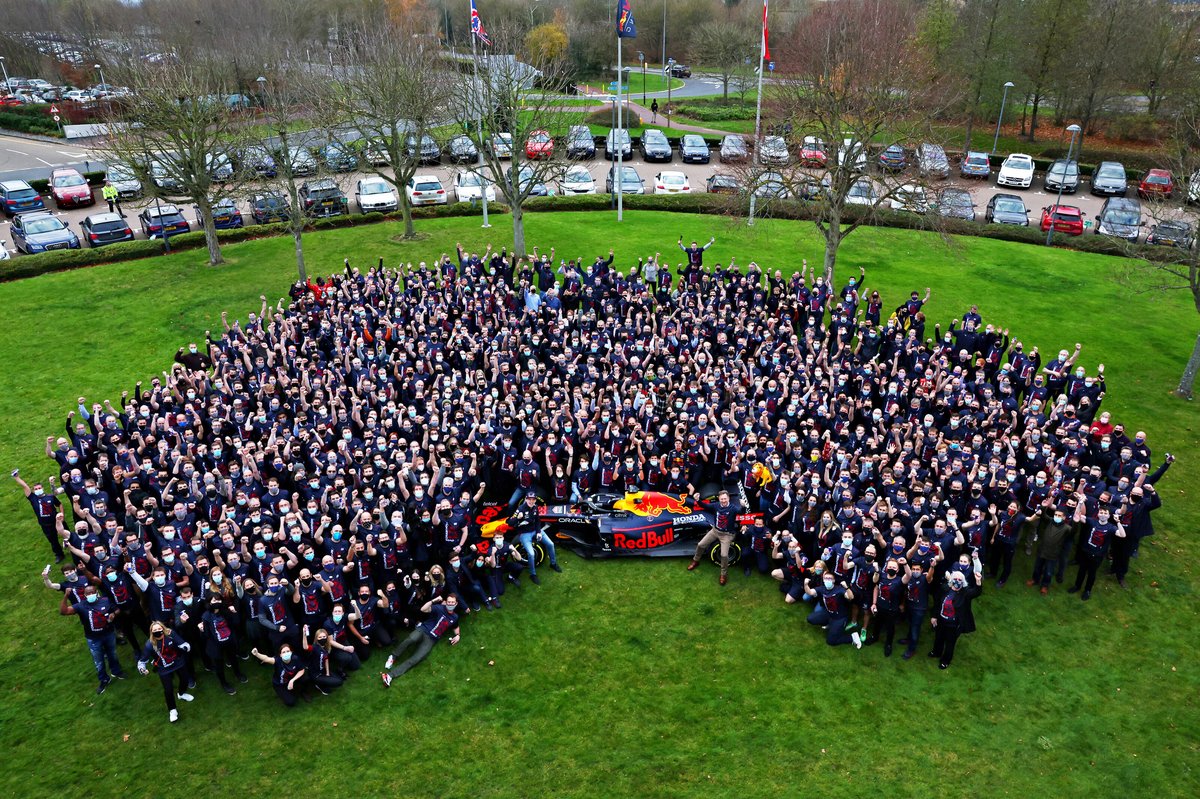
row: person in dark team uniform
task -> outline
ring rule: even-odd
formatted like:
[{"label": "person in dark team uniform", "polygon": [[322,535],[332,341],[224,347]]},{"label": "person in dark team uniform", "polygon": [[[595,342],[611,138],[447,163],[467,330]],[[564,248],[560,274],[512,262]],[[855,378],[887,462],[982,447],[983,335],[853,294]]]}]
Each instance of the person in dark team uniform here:
[{"label": "person in dark team uniform", "polygon": [[[394,678],[401,676],[426,658],[436,643],[449,632],[450,645],[456,645],[460,639],[459,621],[457,613],[458,601],[454,594],[450,594],[443,600],[436,598],[429,600],[420,610],[429,616],[416,627],[408,637],[397,646],[385,663],[385,670],[380,674],[385,686],[390,686]],[[415,645],[416,649],[410,657],[399,664],[395,664],[395,660]]]},{"label": "person in dark team uniform", "polygon": [[68,596],[65,592],[60,605],[60,614],[66,616],[74,615],[80,619],[87,644],[93,660],[99,682],[96,693],[103,694],[111,680],[109,673],[118,679],[126,679],[117,655],[116,632],[114,620],[120,611],[107,597],[102,597],[95,586],[88,585],[82,589],[82,601],[70,605]]},{"label": "person in dark team uniform", "polygon": [[846,633],[846,629],[849,619],[850,604],[854,598],[854,592],[846,582],[836,582],[833,574],[828,572],[823,575],[821,584],[816,587],[812,586],[810,577],[805,579],[805,595],[816,600],[817,605],[807,618],[808,623],[817,626],[824,627],[826,631],[826,642],[831,646],[853,643],[858,648],[862,648],[862,638],[859,632]]}]

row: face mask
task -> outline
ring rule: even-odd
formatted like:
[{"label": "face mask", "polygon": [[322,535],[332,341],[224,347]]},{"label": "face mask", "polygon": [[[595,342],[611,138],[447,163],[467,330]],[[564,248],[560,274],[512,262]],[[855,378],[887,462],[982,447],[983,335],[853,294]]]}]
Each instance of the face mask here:
[{"label": "face mask", "polygon": [[166,584],[166,580],[165,576],[159,576],[154,578],[154,582],[156,586],[160,587],[164,587]]},{"label": "face mask", "polygon": [[451,568],[457,569],[461,566],[461,561],[457,559],[449,561]]},{"label": "face mask", "polygon": [[823,579],[823,584],[826,589],[832,589],[834,584],[834,580],[830,578]]},{"label": "face mask", "polygon": [[213,572],[211,578],[213,583],[219,585],[223,582],[223,578],[220,572]]},{"label": "face mask", "polygon": [[175,558],[174,554],[167,553],[169,554],[164,555],[164,560],[169,566],[175,562]]},{"label": "face mask", "polygon": [[282,652],[280,656],[281,660],[285,663],[289,663],[292,658],[292,652]]},{"label": "face mask", "polygon": [[501,548],[504,546],[505,538],[498,536],[494,538],[494,543],[496,547]]},{"label": "face mask", "polygon": [[175,532],[172,530],[166,530],[163,535],[164,539],[169,541],[174,540],[175,536]]},{"label": "face mask", "polygon": [[342,539],[343,533],[340,531],[333,531],[331,538],[335,541],[339,541]]},{"label": "face mask", "polygon": [[97,594],[92,594],[85,597],[86,601],[90,604],[95,603],[99,598]]},{"label": "face mask", "polygon": [[334,613],[332,616],[334,623],[340,623],[343,618],[343,614],[338,613]]},{"label": "face mask", "polygon": [[182,603],[186,606],[190,606],[193,604],[194,598],[192,597],[182,598]]}]

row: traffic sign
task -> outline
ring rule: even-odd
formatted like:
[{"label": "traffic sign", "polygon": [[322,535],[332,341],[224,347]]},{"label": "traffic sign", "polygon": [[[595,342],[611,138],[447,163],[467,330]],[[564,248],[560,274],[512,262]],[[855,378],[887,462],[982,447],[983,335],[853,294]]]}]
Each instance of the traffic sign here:
[{"label": "traffic sign", "polygon": [[768,70],[770,71],[774,71],[775,67],[775,62],[773,61],[769,61],[768,64]]},{"label": "traffic sign", "polygon": [[50,111],[53,114],[57,114],[59,113],[59,109],[56,105],[52,105]]},{"label": "traffic sign", "polygon": [[56,113],[56,114],[53,115],[53,119],[56,123],[60,121],[60,115]]}]

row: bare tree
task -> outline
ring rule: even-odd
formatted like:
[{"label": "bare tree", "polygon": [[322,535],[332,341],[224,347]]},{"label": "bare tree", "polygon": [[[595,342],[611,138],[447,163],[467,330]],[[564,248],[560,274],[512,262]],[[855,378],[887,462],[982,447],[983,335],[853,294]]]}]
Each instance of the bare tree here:
[{"label": "bare tree", "polygon": [[752,59],[760,43],[758,31],[740,23],[712,21],[702,25],[693,33],[691,49],[694,60],[700,60],[716,70],[721,77],[723,93],[723,99],[728,100],[731,80],[748,59]]},{"label": "bare tree", "polygon": [[223,263],[219,239],[213,223],[212,206],[219,200],[232,196],[241,188],[236,173],[227,168],[245,130],[241,112],[227,102],[228,90],[227,78],[215,64],[199,61],[156,65],[131,62],[116,67],[116,80],[132,88],[133,95],[113,111],[121,116],[110,119],[110,134],[97,148],[106,161],[124,163],[138,173],[150,196],[166,199],[183,196],[198,208],[211,266]]}]

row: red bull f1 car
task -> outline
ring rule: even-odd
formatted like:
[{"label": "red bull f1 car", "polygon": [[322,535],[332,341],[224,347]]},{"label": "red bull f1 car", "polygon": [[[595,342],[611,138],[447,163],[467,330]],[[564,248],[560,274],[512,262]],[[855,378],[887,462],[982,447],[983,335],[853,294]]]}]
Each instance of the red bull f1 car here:
[{"label": "red bull f1 car", "polygon": [[[714,514],[689,496],[645,491],[625,494],[601,493],[575,504],[551,504],[539,506],[542,529],[560,546],[565,546],[585,558],[603,558],[625,556],[679,557],[693,555],[697,542],[713,527]],[[480,534],[486,539],[510,529],[505,516],[483,523]],[[735,544],[730,556],[735,563],[740,554],[740,548]],[[741,523],[749,523],[753,516],[738,517]]]}]

